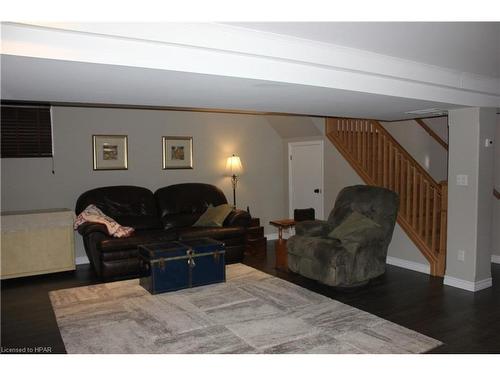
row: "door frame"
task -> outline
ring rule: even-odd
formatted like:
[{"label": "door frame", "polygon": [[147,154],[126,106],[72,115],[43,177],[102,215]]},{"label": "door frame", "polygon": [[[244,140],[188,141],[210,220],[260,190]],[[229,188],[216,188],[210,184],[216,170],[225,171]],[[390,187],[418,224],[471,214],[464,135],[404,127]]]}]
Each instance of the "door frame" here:
[{"label": "door frame", "polygon": [[324,140],[318,139],[319,140],[305,141],[289,142],[288,145],[288,193],[289,197],[288,201],[289,207],[289,217],[293,218],[292,198],[293,194],[292,180],[292,148],[295,146],[303,146],[318,145],[320,146],[321,156],[320,165],[321,163],[321,171],[320,186],[319,186],[321,193],[321,201],[322,213],[321,218],[318,214],[317,217],[319,219],[324,219]]}]

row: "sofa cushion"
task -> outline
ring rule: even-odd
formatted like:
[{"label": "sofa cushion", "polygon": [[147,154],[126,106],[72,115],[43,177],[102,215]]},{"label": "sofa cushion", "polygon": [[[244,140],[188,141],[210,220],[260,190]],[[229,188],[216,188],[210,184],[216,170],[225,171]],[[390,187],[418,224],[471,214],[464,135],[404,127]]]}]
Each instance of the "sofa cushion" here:
[{"label": "sofa cushion", "polygon": [[216,207],[210,205],[207,209],[199,218],[193,225],[193,227],[222,227],[224,222],[227,217],[233,210],[232,206],[227,204],[223,204]]},{"label": "sofa cushion", "polygon": [[103,213],[117,221],[120,225],[132,227],[137,230],[148,229],[157,229],[162,228],[153,194],[151,191],[145,188],[134,186],[109,186],[90,190],[84,193],[78,198],[75,211],[77,215],[85,209],[88,205],[93,204],[99,208]]},{"label": "sofa cushion", "polygon": [[241,226],[246,227],[250,226],[251,222],[251,215],[246,211],[238,209],[233,209],[229,214],[224,221],[223,226],[228,227]]},{"label": "sofa cushion", "polygon": [[142,217],[134,216],[120,216],[117,221],[120,225],[132,227],[137,230],[146,230],[161,229],[161,222],[158,217],[146,215]]},{"label": "sofa cushion", "polygon": [[196,238],[207,237],[223,241],[226,239],[239,237],[243,238],[245,234],[245,229],[241,227],[222,227],[218,228],[210,227],[191,227],[189,228],[181,228],[177,230],[179,234],[179,240]]},{"label": "sofa cushion", "polygon": [[181,184],[177,184],[158,189],[154,194],[158,208],[159,213],[164,229],[179,228],[181,227],[192,226],[207,209],[209,205],[218,206],[227,203],[226,197],[220,189],[210,184],[196,183],[185,183]]},{"label": "sofa cushion", "polygon": [[137,248],[119,250],[113,251],[101,252],[101,253],[100,257],[103,262],[119,260],[124,260],[129,259],[138,258],[139,254],[138,248],[136,247]]},{"label": "sofa cushion", "polygon": [[101,252],[106,252],[121,251],[129,249],[136,249],[138,245],[149,243],[177,240],[177,233],[163,230],[146,230],[135,232],[131,237],[123,238],[115,238],[109,237],[101,241],[100,246]]}]

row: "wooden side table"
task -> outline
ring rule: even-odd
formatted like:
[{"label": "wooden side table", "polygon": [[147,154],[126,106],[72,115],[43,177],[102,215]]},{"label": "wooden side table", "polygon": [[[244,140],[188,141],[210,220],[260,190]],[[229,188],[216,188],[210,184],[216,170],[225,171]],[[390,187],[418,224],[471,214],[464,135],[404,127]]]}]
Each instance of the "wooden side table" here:
[{"label": "wooden side table", "polygon": [[264,235],[264,228],[260,224],[260,218],[252,218],[246,234],[246,253],[250,255],[254,255],[265,256],[267,249],[267,239]]},{"label": "wooden side table", "polygon": [[283,238],[283,230],[286,229],[291,228],[295,226],[295,220],[291,219],[282,219],[270,221],[270,225],[272,225],[278,228],[278,239],[275,246],[275,268],[283,270],[288,270],[287,259],[287,248],[286,244],[287,240]]}]

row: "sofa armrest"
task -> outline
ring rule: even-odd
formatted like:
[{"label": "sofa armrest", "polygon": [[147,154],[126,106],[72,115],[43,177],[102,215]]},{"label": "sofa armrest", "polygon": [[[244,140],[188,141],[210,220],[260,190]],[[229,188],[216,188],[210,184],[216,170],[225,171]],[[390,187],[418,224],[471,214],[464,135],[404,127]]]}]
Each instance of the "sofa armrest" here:
[{"label": "sofa armrest", "polygon": [[234,209],[227,217],[224,222],[222,226],[231,227],[236,227],[238,226],[247,227],[249,226],[251,221],[251,217],[249,213],[246,211],[238,209]]},{"label": "sofa armrest", "polygon": [[109,236],[109,233],[106,226],[104,224],[88,222],[89,223],[84,223],[77,228],[78,232],[83,236],[89,235],[90,234],[94,232],[99,232]]},{"label": "sofa armrest", "polygon": [[330,233],[331,229],[330,225],[327,221],[317,220],[309,220],[305,221],[301,221],[296,223],[295,227],[295,231],[296,235],[300,236],[317,237],[326,237]]}]

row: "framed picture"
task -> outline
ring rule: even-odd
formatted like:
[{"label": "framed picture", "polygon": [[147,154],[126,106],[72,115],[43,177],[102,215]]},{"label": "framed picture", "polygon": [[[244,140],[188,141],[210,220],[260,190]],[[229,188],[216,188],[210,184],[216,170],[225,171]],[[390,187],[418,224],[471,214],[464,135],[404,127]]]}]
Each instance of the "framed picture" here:
[{"label": "framed picture", "polygon": [[192,137],[164,136],[162,139],[163,161],[163,169],[193,169],[193,142]]},{"label": "framed picture", "polygon": [[92,135],[93,145],[93,170],[128,170],[128,141],[126,135]]}]

